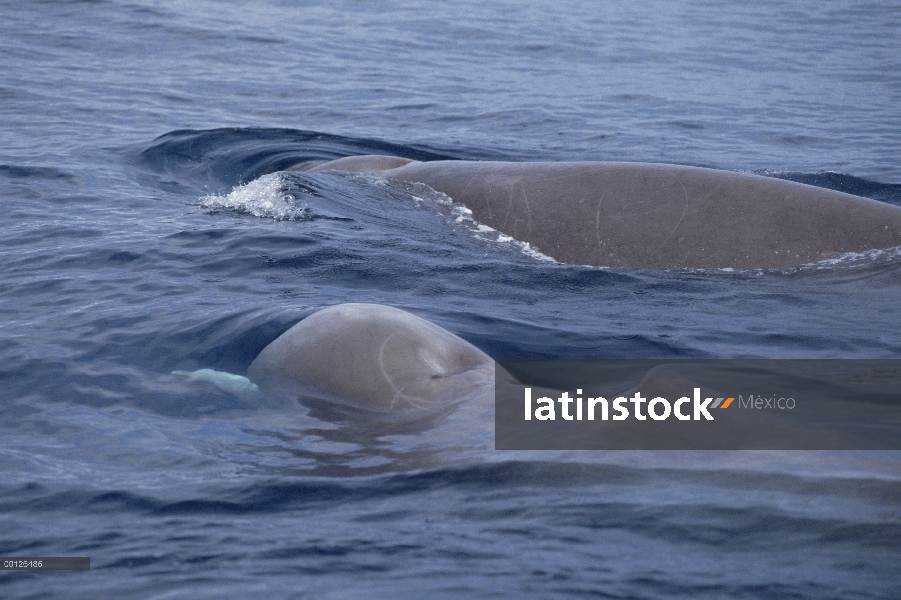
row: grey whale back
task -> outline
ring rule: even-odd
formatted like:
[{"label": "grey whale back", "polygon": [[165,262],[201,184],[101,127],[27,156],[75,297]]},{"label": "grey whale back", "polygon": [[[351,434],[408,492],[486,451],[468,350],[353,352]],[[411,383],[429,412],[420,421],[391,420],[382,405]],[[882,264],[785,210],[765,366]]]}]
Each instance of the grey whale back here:
[{"label": "grey whale back", "polygon": [[559,262],[609,267],[672,268],[729,268],[746,269],[785,268],[835,257],[845,253],[901,246],[901,208],[854,195],[773,178],[704,168],[662,164],[611,162],[533,163],[450,161],[418,162],[396,157],[357,156],[324,163],[296,165],[295,170],[373,171],[392,179],[425,184],[469,208],[476,220],[526,243]]}]

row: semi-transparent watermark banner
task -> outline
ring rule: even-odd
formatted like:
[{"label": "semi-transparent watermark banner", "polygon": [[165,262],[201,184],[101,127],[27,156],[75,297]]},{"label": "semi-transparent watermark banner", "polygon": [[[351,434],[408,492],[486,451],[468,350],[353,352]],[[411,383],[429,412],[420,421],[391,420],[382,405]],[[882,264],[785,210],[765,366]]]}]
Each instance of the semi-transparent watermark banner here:
[{"label": "semi-transparent watermark banner", "polygon": [[0,570],[90,570],[90,557],[0,557]]},{"label": "semi-transparent watermark banner", "polygon": [[496,365],[495,415],[496,450],[586,449],[687,449],[876,450],[901,449],[901,360],[890,359],[808,360],[731,359],[727,360],[578,360],[498,361]]}]

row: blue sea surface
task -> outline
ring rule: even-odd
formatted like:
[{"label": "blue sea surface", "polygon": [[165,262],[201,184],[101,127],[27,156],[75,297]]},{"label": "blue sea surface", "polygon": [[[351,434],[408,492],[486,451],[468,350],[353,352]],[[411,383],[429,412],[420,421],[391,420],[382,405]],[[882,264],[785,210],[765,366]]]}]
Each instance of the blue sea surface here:
[{"label": "blue sea surface", "polygon": [[243,375],[259,351],[297,321],[321,308],[344,302],[370,302],[400,307],[451,330],[496,358],[901,358],[901,252],[883,251],[776,271],[602,269],[550,262],[516,241],[485,231],[437,194],[360,174],[281,172],[297,162],[371,153],[433,159],[529,161],[605,160],[663,162],[758,173],[840,190],[901,206],[901,9],[894,2],[742,2],[364,1],[63,0],[0,4],[0,556],[91,556],[91,571],[0,571],[0,598],[192,598],[502,597],[898,599],[901,591],[901,455],[887,452],[497,452],[490,418],[392,435],[244,403],[211,385],[171,373],[207,368]]}]

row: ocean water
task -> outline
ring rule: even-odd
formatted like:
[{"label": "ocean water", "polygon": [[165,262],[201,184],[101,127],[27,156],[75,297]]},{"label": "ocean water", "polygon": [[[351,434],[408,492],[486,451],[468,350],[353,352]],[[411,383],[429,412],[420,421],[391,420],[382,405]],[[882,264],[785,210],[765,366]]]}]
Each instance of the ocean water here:
[{"label": "ocean water", "polygon": [[611,270],[558,264],[473,222],[439,195],[369,175],[280,172],[294,163],[369,152],[432,159],[657,161],[760,173],[838,189],[901,206],[901,9],[892,2],[588,2],[276,1],[86,1],[0,2],[0,533],[0,556],[91,556],[90,572],[0,572],[1,598],[344,598],[348,597],[901,598],[901,456],[874,452],[494,452],[492,422],[454,423],[389,435],[359,425],[315,421],[298,410],[261,408],[171,371],[210,368],[242,375],[258,352],[290,326],[320,308],[344,302],[374,302],[403,308],[445,327],[498,358],[605,358],[672,357],[848,358],[901,356],[901,255],[890,250],[778,271]]}]

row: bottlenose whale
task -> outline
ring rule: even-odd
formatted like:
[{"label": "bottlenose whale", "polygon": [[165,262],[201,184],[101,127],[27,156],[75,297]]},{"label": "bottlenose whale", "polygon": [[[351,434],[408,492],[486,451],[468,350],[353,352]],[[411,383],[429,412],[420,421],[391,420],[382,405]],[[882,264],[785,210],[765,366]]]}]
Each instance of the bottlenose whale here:
[{"label": "bottlenose whale", "polygon": [[436,408],[449,407],[475,393],[483,394],[493,389],[494,363],[484,352],[448,331],[410,313],[388,306],[369,304],[343,304],[323,309],[305,318],[263,349],[248,369],[248,378],[268,397],[285,397],[291,401],[301,398],[307,404],[319,401],[365,411],[366,415],[403,414],[407,416],[433,413]]},{"label": "bottlenose whale", "polygon": [[[673,399],[688,395],[695,388],[695,407],[701,399],[699,385],[704,385],[706,396],[725,398],[739,376],[743,382],[779,381],[816,390],[816,413],[793,420],[790,415],[759,410],[729,416],[712,429],[698,414],[658,422],[650,419],[650,403],[645,416],[619,423],[609,420],[576,423],[562,415],[566,384],[555,390],[561,380],[545,380],[544,384],[520,382],[519,378],[542,380],[541,367],[515,376],[476,347],[448,331],[414,315],[392,307],[370,304],[341,304],[313,313],[266,346],[248,368],[247,378],[204,368],[192,373],[174,372],[195,381],[207,381],[243,400],[246,406],[288,407],[303,404],[315,419],[364,425],[364,430],[381,435],[437,428],[437,436],[468,436],[476,447],[497,435],[504,449],[629,449],[821,448],[896,448],[898,439],[890,425],[897,422],[897,408],[881,403],[860,402],[858,393],[849,408],[846,389],[861,378],[810,367],[799,376],[797,366],[759,365],[750,370],[734,362],[715,365],[694,361],[608,365],[581,372],[576,379],[589,395],[621,400],[644,393],[641,401]],[[531,408],[532,400],[561,403],[561,420],[534,429],[523,420],[524,401]],[[864,420],[850,430],[845,426],[849,409]],[[866,375],[860,393],[868,394]],[[833,394],[829,390],[845,388],[845,392]],[[495,424],[495,408],[502,418]]]},{"label": "bottlenose whale", "polygon": [[783,268],[829,259],[848,253],[901,246],[901,208],[845,193],[769,177],[704,168],[664,164],[613,162],[531,163],[454,161],[420,162],[393,156],[368,155],[347,157],[328,162],[305,162],[288,170],[319,171],[331,170],[376,172],[389,179],[424,184],[469,208],[476,220],[525,243],[560,262],[608,267],[673,268],[726,268],[749,269]]}]

